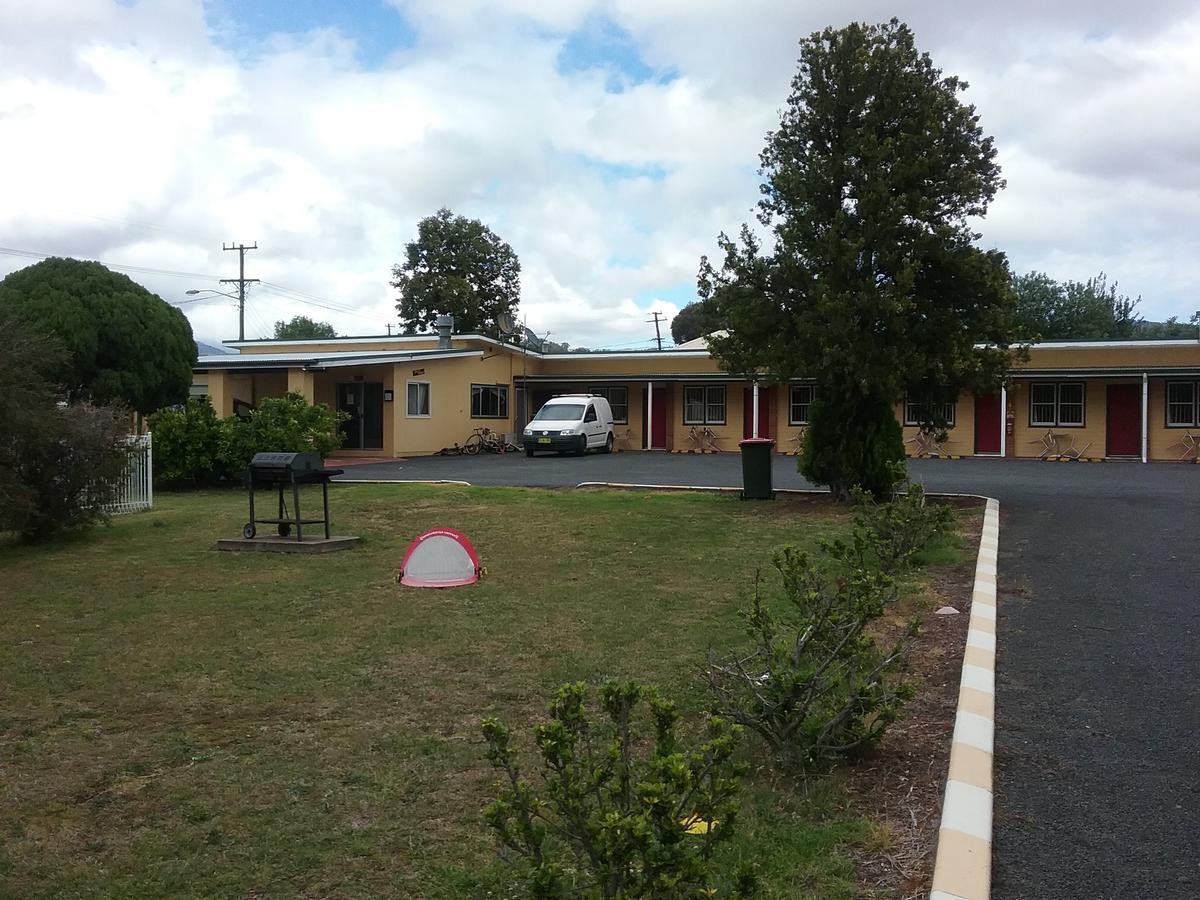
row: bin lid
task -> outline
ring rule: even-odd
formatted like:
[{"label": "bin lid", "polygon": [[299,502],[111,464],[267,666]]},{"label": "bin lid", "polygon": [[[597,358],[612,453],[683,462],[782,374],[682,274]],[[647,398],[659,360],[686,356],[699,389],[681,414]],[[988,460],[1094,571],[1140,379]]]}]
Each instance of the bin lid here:
[{"label": "bin lid", "polygon": [[760,437],[758,438],[746,438],[740,441],[739,442],[739,446],[763,444],[769,444],[773,445],[775,443],[774,439],[768,438]]}]

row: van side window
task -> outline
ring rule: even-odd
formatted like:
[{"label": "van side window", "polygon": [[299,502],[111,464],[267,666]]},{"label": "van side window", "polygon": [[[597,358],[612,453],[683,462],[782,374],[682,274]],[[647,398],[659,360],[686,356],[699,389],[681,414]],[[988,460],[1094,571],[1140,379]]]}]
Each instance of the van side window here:
[{"label": "van side window", "polygon": [[597,414],[594,406],[589,405],[584,420],[586,422],[592,422],[597,421]]}]

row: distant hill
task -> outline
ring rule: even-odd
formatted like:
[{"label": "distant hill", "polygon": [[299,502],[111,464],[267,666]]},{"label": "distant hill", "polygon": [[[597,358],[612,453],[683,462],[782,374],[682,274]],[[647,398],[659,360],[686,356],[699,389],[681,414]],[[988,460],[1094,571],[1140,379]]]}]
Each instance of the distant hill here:
[{"label": "distant hill", "polygon": [[211,344],[197,340],[195,342],[198,356],[205,356],[229,354],[230,352],[227,348]]}]

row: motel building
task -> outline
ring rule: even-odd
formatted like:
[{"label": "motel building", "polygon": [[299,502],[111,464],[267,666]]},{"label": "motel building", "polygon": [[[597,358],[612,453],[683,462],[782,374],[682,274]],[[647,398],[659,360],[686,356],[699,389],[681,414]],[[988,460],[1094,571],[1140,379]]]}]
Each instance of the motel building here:
[{"label": "motel building", "polygon": [[[777,452],[797,452],[802,443],[810,404],[821,385],[811,380],[749,382],[722,371],[702,339],[672,350],[551,354],[532,352],[477,334],[439,335],[360,337],[298,341],[256,340],[226,342],[238,353],[199,357],[194,376],[192,396],[207,396],[219,416],[246,412],[265,399],[293,391],[348,414],[340,456],[387,458],[432,454],[465,441],[474,429],[486,427],[516,439],[529,417],[551,396],[570,392],[607,396],[614,414],[618,450],[737,451],[739,440],[756,435],[775,439]],[[1057,342],[1034,345],[1005,390],[986,396],[963,395],[943,412],[952,426],[943,442],[918,434],[916,397],[897,407],[909,455],[954,458],[969,456],[1089,460],[1196,461],[1200,437],[1200,342],[1194,340]]]}]

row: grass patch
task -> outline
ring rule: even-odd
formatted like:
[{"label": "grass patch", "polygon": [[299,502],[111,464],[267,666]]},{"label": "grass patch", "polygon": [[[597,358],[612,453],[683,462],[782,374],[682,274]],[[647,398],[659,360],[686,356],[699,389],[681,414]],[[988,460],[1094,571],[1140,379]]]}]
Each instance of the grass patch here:
[{"label": "grass patch", "polygon": [[[482,716],[499,715],[523,737],[563,681],[618,676],[658,684],[694,713],[705,700],[694,673],[707,648],[741,640],[737,613],[756,569],[769,570],[771,553],[784,542],[806,547],[847,527],[843,512],[808,498],[747,505],[728,495],[477,489],[407,485],[337,485],[331,500],[338,531],[363,535],[361,548],[323,557],[211,551],[215,538],[238,534],[245,515],[244,496],[233,491],[159,495],[153,512],[125,517],[88,535],[37,548],[0,543],[0,680],[6,696],[0,711],[0,880],[18,896],[462,896],[505,895],[492,841],[479,816],[494,783],[477,728]],[[868,838],[869,828],[834,787],[799,795],[750,782],[741,837],[727,851],[761,860],[767,896],[851,897],[855,877],[844,846]],[[431,526],[452,526],[471,536],[489,572],[479,586],[443,592],[400,589],[393,580],[408,541]]]}]

